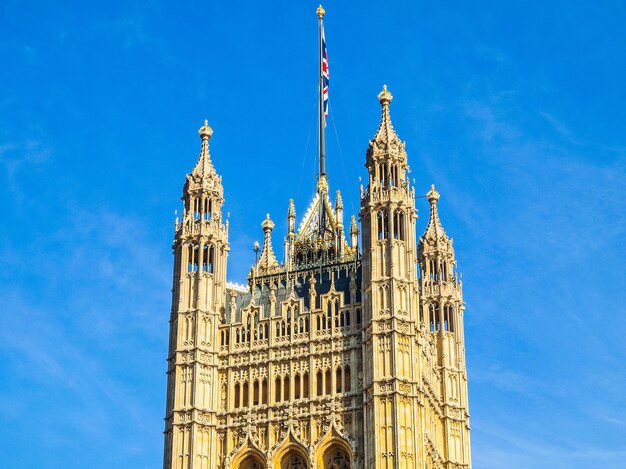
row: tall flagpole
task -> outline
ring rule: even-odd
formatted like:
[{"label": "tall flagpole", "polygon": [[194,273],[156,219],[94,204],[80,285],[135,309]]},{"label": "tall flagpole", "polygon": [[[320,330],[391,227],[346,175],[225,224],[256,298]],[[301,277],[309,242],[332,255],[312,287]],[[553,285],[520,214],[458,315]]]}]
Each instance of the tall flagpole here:
[{"label": "tall flagpole", "polygon": [[319,72],[319,162],[320,166],[319,171],[318,192],[326,192],[327,187],[326,182],[325,151],[325,128],[324,105],[324,98],[323,94],[324,90],[323,61],[323,18],[326,12],[320,4],[316,11],[318,18],[319,54],[318,52]]}]

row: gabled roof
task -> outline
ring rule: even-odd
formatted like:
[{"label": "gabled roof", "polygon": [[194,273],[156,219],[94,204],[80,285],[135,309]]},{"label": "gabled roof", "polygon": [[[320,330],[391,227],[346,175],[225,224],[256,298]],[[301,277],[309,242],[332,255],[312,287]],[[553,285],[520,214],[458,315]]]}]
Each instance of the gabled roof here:
[{"label": "gabled roof", "polygon": [[[303,218],[299,226],[297,235],[296,242],[304,240],[311,240],[319,236],[320,233],[330,233],[331,237],[333,235],[336,227],[336,218],[327,195],[324,192],[321,196],[318,191],[315,196]],[[320,223],[324,223],[324,231],[320,230]]]}]

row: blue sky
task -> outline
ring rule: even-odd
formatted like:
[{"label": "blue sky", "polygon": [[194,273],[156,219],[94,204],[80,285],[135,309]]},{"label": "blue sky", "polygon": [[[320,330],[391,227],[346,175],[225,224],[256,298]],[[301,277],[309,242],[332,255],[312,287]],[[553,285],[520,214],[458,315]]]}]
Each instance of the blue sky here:
[{"label": "blue sky", "polygon": [[[315,181],[316,23],[314,2],[138,2],[48,2],[3,0],[0,6],[0,202],[4,213],[0,233],[0,453],[6,468],[153,468],[161,465],[173,222],[186,172],[192,169],[199,151],[198,128],[206,117],[215,131],[210,146],[216,169],[222,174],[231,226],[229,280],[243,282],[254,257],[251,244],[262,236],[260,224],[268,211],[276,223],[274,242],[280,247],[291,196],[301,217],[313,194]],[[475,468],[619,468],[626,458],[626,314],[626,199],[626,3],[616,2],[552,2],[461,2],[327,3],[326,32],[331,73],[328,166],[331,189],[342,189],[348,215],[358,211],[358,176],[364,177],[364,153],[380,119],[377,94],[385,82],[393,94],[392,119],[406,145],[417,192],[425,193],[433,182],[441,193],[440,212],[446,230],[453,237],[464,284],[473,459]],[[418,231],[425,229],[427,211],[425,199],[419,199]]]}]

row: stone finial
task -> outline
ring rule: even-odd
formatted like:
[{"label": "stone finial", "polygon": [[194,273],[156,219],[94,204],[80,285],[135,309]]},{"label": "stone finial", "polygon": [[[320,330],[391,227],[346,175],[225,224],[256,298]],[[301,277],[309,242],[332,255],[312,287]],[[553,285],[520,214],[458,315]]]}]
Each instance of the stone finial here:
[{"label": "stone finial", "polygon": [[392,94],[387,90],[387,84],[383,85],[383,90],[379,93],[378,97],[379,103],[380,101],[381,105],[385,106],[390,104],[393,98]]},{"label": "stone finial", "polygon": [[264,220],[261,225],[264,232],[265,233],[271,233],[275,225],[273,221],[270,218],[269,212]]},{"label": "stone finial", "polygon": [[351,220],[351,224],[350,233],[353,235],[357,235],[359,234],[359,230],[355,215],[352,215]]},{"label": "stone finial", "polygon": [[208,125],[208,120],[204,120],[204,125],[200,128],[198,132],[202,140],[209,139],[210,139],[213,133],[213,132],[212,128]]},{"label": "stone finial", "polygon": [[440,198],[440,194],[436,190],[434,184],[432,184],[431,187],[430,191],[426,194],[427,200],[432,204],[436,204]]},{"label": "stone finial", "polygon": [[296,212],[294,203],[293,199],[289,199],[289,205],[288,214],[288,218],[295,218],[296,216]]},{"label": "stone finial", "polygon": [[338,189],[336,192],[336,196],[335,209],[343,209],[344,207],[343,202],[340,191]]}]

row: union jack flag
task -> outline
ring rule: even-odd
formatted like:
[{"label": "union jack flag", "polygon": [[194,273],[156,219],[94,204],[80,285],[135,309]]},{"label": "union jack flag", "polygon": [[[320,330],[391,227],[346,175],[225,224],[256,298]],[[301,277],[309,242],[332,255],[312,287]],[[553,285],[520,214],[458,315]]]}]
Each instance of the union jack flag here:
[{"label": "union jack flag", "polygon": [[326,47],[323,25],[322,28],[322,47],[321,51],[322,57],[321,56],[322,66],[322,84],[323,102],[324,122],[324,126],[326,126],[326,120],[328,116],[328,99],[329,77],[328,54]]}]

